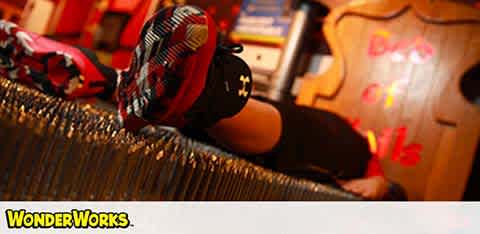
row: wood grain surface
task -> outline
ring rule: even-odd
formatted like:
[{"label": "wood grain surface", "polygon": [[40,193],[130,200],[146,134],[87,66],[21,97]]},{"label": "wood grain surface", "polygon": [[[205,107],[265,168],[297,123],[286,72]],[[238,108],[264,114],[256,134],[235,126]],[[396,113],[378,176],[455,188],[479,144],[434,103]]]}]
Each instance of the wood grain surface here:
[{"label": "wood grain surface", "polygon": [[[407,189],[410,200],[461,200],[471,168],[473,157],[480,135],[480,108],[469,102],[462,96],[459,85],[463,74],[480,60],[480,11],[462,4],[445,1],[420,1],[384,0],[344,6],[334,9],[327,18],[324,25],[324,31],[335,58],[333,65],[324,75],[311,77],[305,82],[297,100],[297,104],[310,106],[335,112],[352,121],[356,120],[358,130],[366,135],[370,134],[374,140],[375,151],[380,158],[388,177],[402,184]],[[376,56],[369,54],[369,49],[382,47],[372,47],[372,41],[376,34],[387,41],[388,49]],[[367,101],[363,98],[369,89],[373,100]],[[427,59],[422,62],[416,60],[415,55],[420,55]],[[397,61],[394,57],[403,56],[403,61]],[[431,49],[432,57],[424,55]]]}]

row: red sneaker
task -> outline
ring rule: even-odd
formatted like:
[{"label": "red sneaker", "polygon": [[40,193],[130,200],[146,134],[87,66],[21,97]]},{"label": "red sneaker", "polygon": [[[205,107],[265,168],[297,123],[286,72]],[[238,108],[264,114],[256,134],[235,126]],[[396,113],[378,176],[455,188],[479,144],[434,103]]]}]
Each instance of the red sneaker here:
[{"label": "red sneaker", "polygon": [[234,56],[230,52],[240,52],[222,46],[217,46],[217,33],[214,21],[206,12],[198,8],[190,6],[177,6],[161,10],[146,23],[141,33],[139,43],[136,47],[129,71],[118,83],[118,101],[119,119],[128,130],[136,130],[149,124],[157,124],[182,127],[188,124],[204,127],[212,124],[220,119],[234,115],[244,106],[251,93],[252,84],[250,68],[239,58]]},{"label": "red sneaker", "polygon": [[0,20],[0,75],[12,80],[16,80],[27,85],[35,87],[44,92],[69,99],[73,99],[79,97],[89,97],[97,95],[105,95],[112,94],[115,87],[116,71],[100,64],[94,55],[85,50],[69,46],[46,38],[31,32],[26,31],[20,28],[15,24],[6,21]]}]

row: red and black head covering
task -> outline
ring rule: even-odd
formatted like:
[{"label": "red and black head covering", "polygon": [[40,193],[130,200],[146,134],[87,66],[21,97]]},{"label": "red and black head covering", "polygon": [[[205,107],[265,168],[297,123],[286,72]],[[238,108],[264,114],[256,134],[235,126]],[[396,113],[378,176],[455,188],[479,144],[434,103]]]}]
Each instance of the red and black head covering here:
[{"label": "red and black head covering", "polygon": [[128,129],[135,130],[149,124],[157,124],[181,127],[191,123],[199,127],[207,127],[220,119],[233,115],[242,109],[250,95],[252,87],[251,73],[249,68],[240,58],[233,56],[230,52],[235,52],[235,48],[231,49],[221,46],[217,46],[217,33],[214,21],[206,12],[198,8],[190,6],[178,6],[162,10],[152,17],[144,26],[129,70],[126,76],[122,77],[118,87],[118,102],[119,118]]}]

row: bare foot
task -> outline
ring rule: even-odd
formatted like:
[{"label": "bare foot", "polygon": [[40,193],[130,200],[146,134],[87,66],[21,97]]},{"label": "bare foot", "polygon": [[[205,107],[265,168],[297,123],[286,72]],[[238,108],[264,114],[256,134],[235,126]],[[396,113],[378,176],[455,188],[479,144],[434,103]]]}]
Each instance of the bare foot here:
[{"label": "bare foot", "polygon": [[385,196],[388,191],[388,187],[389,183],[384,177],[378,176],[373,177],[356,179],[340,183],[343,189],[350,192],[357,194],[365,198],[373,200],[380,200]]}]

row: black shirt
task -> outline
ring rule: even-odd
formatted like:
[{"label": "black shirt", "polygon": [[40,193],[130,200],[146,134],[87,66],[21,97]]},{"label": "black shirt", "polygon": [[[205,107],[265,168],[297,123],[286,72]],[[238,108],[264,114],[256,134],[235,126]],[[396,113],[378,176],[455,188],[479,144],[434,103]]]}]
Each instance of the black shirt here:
[{"label": "black shirt", "polygon": [[[367,168],[368,163],[372,156],[369,150],[367,141],[349,125],[347,121],[335,114],[325,111],[296,105],[292,103],[280,103],[258,97],[254,98],[258,100],[269,103],[279,110],[282,120],[282,133],[279,141],[272,151],[259,155],[246,155],[246,159],[269,169],[292,176],[310,179],[319,182],[331,182],[333,178],[351,179],[363,177]],[[214,141],[203,131],[191,128],[186,128],[181,131],[187,136],[209,144],[216,145]]]}]

